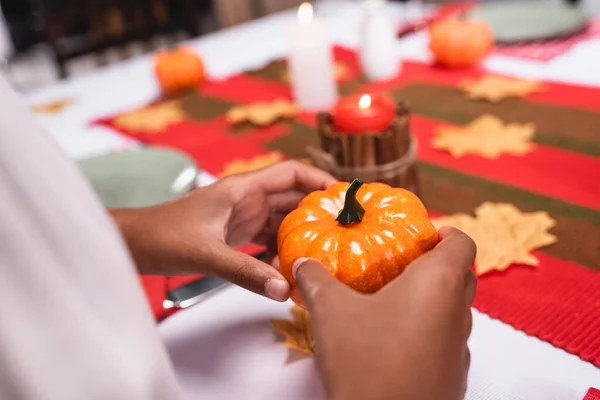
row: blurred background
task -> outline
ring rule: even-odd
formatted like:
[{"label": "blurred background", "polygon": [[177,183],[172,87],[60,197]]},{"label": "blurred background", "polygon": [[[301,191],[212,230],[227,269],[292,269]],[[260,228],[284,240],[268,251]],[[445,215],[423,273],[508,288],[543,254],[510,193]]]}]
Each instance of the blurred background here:
[{"label": "blurred background", "polygon": [[[191,37],[203,35],[300,5],[301,0],[0,0],[0,54],[1,70],[16,90],[23,92],[39,88],[66,77],[79,76],[100,67]],[[520,0],[525,1],[566,2],[585,9],[589,14],[600,14],[600,0]],[[443,0],[412,1],[427,7],[428,3],[443,3]],[[486,2],[497,1],[505,2],[511,0],[482,0]],[[337,0],[320,0],[316,2],[334,2]]]}]

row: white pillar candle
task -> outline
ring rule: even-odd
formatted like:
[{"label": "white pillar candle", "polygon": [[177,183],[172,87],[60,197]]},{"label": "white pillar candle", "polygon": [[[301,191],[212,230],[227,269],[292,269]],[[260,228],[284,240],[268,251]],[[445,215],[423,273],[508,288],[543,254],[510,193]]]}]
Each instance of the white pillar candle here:
[{"label": "white pillar candle", "polygon": [[329,109],[337,99],[337,88],[335,76],[333,59],[325,22],[314,18],[312,6],[308,3],[303,3],[298,10],[298,19],[291,30],[291,45],[288,62],[295,101],[300,108],[307,110],[316,111]]},{"label": "white pillar candle", "polygon": [[362,40],[360,52],[360,58],[364,73],[370,81],[375,81],[387,80],[395,77],[400,71],[399,59],[396,50],[395,24],[390,17],[386,0],[365,0],[363,4],[364,10],[362,25]]}]

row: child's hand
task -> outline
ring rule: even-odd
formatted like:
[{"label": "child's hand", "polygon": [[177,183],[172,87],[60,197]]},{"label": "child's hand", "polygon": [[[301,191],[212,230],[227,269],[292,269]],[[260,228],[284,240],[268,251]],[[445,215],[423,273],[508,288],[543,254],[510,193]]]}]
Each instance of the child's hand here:
[{"label": "child's hand", "polygon": [[444,227],[440,231],[441,242],[431,251],[410,264],[402,275],[374,295],[364,295],[352,290],[337,281],[316,260],[300,261],[295,271],[298,287],[310,311],[315,339],[315,355],[329,398],[334,400],[409,399],[462,399],[465,395],[470,356],[467,343],[471,330],[472,319],[470,307],[475,296],[476,280],[470,269],[476,253],[475,243],[466,235],[456,229]]}]

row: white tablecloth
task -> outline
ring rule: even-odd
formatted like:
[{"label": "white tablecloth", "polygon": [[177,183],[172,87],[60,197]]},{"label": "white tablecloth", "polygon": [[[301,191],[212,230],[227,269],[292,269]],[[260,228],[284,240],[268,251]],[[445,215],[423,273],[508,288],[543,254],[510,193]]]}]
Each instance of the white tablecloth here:
[{"label": "white tablecloth", "polygon": [[[203,303],[167,319],[159,328],[172,357],[186,399],[319,399],[321,391],[311,359],[289,364],[285,363],[287,351],[274,341],[268,318],[286,317],[290,304],[280,305],[233,287]],[[467,399],[480,400],[492,399],[523,400],[541,399],[580,400],[590,386],[600,387],[600,370],[576,357],[478,312],[474,311],[474,327],[471,340],[472,362]],[[89,126],[89,121],[98,117],[142,105],[157,95],[158,91],[150,66],[150,56],[145,56],[26,95],[24,101],[31,104],[75,96],[76,103],[60,114],[36,117],[60,143],[68,155],[76,159],[102,153],[136,144],[105,128]],[[256,67],[286,52],[286,29],[295,17],[293,13],[282,13],[190,42],[205,58],[210,76],[221,77],[249,68]],[[600,86],[600,40],[593,40],[579,45],[566,54],[544,64],[496,56],[489,57],[486,64],[490,70],[529,77]],[[335,43],[357,48],[360,12],[356,4],[322,3],[317,12],[328,19],[331,38]],[[428,60],[426,33],[419,33],[398,41],[397,54],[405,59]],[[392,9],[394,18],[401,19],[404,12],[399,5]]]}]

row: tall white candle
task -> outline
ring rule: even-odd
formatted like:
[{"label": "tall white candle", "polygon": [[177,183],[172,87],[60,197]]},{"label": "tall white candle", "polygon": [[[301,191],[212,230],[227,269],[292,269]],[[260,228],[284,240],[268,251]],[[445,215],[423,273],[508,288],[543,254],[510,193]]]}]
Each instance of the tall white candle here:
[{"label": "tall white candle", "polygon": [[390,17],[387,7],[387,1],[383,0],[365,0],[363,4],[364,12],[362,26],[362,40],[360,53],[360,57],[363,70],[368,79],[374,81],[386,80],[395,77],[400,71],[399,59],[396,50],[395,24]]},{"label": "tall white candle", "polygon": [[308,3],[303,3],[298,10],[298,19],[291,30],[291,45],[288,62],[295,101],[300,108],[315,111],[329,109],[337,99],[337,87],[334,72],[334,65],[325,22],[314,18],[312,6]]}]

